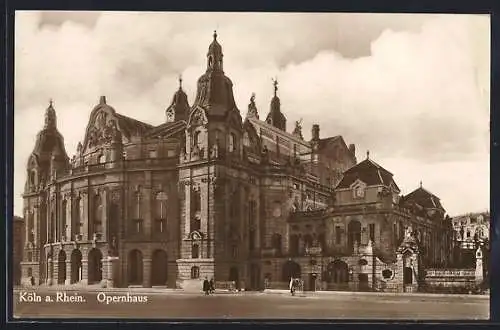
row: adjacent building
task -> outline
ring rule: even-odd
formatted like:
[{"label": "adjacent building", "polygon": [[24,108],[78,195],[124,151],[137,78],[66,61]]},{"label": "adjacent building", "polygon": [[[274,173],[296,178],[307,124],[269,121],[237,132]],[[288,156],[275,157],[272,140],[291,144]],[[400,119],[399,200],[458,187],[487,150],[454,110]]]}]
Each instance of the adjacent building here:
[{"label": "adjacent building", "polygon": [[392,173],[367,156],[358,163],[354,144],[346,144],[342,136],[321,137],[319,125],[313,125],[310,140],[304,139],[300,122],[296,122],[291,133],[287,131],[286,111],[282,109],[277,80],[268,111],[258,110],[252,95],[244,119],[233,98],[233,83],[225,74],[222,48],[215,33],[206,56],[206,69],[198,80],[195,100],[190,105],[181,83],[164,115],[158,115],[158,125],[152,125],[121,115],[103,95],[91,112],[85,135],[78,145],[76,155],[69,159],[57,124],[56,111],[52,102],[46,110],[45,123],[27,163],[24,208],[26,232],[22,270],[24,280],[34,278],[36,283],[123,286],[162,286],[200,289],[200,279],[213,278],[218,282],[233,281],[241,288],[286,287],[291,277],[301,278],[308,289],[359,289],[392,288],[400,291],[417,283],[422,268],[446,264],[450,261],[453,230],[439,199],[421,186],[406,196],[401,195]]},{"label": "adjacent building", "polygon": [[[490,221],[490,216],[489,212],[478,212],[476,213],[470,213],[458,216],[452,218],[452,222],[454,233],[455,247],[454,251],[455,255],[455,260],[459,266],[463,266],[470,267],[475,264],[475,252],[480,245],[484,249],[489,249]],[[487,252],[484,256],[488,256]]]},{"label": "adjacent building", "polygon": [[18,285],[21,284],[22,271],[21,270],[21,263],[23,259],[23,253],[25,238],[25,225],[23,217],[14,216],[13,219],[13,275],[14,285]]}]

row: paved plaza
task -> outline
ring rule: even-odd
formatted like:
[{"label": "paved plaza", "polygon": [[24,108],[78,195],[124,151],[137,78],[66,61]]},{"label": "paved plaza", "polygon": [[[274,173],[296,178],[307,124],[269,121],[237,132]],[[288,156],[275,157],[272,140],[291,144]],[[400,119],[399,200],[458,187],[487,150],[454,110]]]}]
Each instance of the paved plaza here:
[{"label": "paved plaza", "polygon": [[[210,296],[204,296],[200,293],[192,293],[163,290],[84,290],[57,290],[38,289],[37,291],[16,289],[14,293],[14,317],[19,318],[121,318],[160,319],[185,318],[222,319],[226,318],[321,319],[377,319],[406,320],[469,320],[489,318],[489,296],[436,295],[410,294],[399,295],[378,293],[320,292],[299,294],[293,297],[283,292],[263,293],[252,292],[240,293],[219,292]],[[49,296],[53,301],[44,301]]]}]

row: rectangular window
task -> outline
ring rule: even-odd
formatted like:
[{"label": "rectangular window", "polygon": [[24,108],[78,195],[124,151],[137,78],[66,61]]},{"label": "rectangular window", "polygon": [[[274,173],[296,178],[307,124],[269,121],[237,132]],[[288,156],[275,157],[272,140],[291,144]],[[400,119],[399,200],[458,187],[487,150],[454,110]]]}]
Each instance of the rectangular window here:
[{"label": "rectangular window", "polygon": [[374,242],[375,238],[375,224],[369,224],[369,236],[371,241]]},{"label": "rectangular window", "polygon": [[251,229],[249,232],[249,250],[252,251],[255,249],[255,230]]},{"label": "rectangular window", "polygon": [[335,229],[336,241],[335,239],[336,243],[337,244],[341,244],[341,228],[340,226],[336,226]]}]

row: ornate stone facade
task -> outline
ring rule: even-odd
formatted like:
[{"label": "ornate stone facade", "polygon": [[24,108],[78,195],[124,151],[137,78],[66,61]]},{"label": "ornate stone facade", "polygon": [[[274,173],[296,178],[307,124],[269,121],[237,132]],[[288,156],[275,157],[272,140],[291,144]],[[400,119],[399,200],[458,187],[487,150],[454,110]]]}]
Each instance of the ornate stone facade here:
[{"label": "ornate stone facade", "polygon": [[[224,73],[222,48],[215,35],[208,51],[206,72],[198,79],[196,99],[191,107],[180,86],[166,112],[166,121],[158,126],[143,123],[120,114],[102,97],[91,113],[85,136],[72,160],[67,157],[62,137],[57,130],[55,110],[51,104],[47,110],[46,124],[28,161],[24,203],[28,236],[22,265],[24,281],[39,284],[94,284],[120,286],[162,286],[200,289],[200,280],[206,277],[222,282],[233,281],[242,289],[262,289],[265,282],[272,287],[287,287],[290,276],[302,277],[308,289],[370,289],[390,287],[396,290],[409,290],[417,283],[419,267],[436,262],[446,262],[449,241],[442,239],[452,232],[442,207],[427,207],[426,201],[438,198],[424,190],[402,197],[390,173],[369,159],[357,164],[354,144],[347,145],[341,136],[321,138],[318,125],[313,125],[311,141],[303,140],[301,122],[297,122],[293,134],[286,131],[286,116],[281,112],[277,81],[266,121],[260,121],[254,95],[250,101],[247,118],[242,118],[233,97],[232,82]],[[415,244],[407,246],[402,233],[410,225],[415,229],[407,234]]]}]

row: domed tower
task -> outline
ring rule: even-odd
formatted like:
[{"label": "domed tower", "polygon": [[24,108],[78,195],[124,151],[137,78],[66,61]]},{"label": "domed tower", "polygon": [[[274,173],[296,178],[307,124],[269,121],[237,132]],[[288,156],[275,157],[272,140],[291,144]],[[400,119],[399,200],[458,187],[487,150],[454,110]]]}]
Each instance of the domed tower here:
[{"label": "domed tower", "polygon": [[179,77],[179,87],[173,97],[171,105],[166,109],[166,122],[185,121],[187,122],[190,108],[188,101],[187,95],[182,88],[182,77]]},{"label": "domed tower", "polygon": [[233,85],[231,80],[225,76],[223,69],[223,57],[222,48],[217,39],[217,34],[215,31],[213,35],[213,40],[209,47],[207,55],[207,65],[206,72],[198,79],[197,88],[197,94],[193,106],[193,110],[199,107],[205,110],[208,116],[226,116],[229,111],[237,110],[232,89]]},{"label": "domed tower", "polygon": [[69,167],[69,160],[64,145],[64,140],[57,128],[57,116],[51,100],[49,106],[46,110],[43,129],[38,133],[34,149],[29,159],[27,167],[28,173],[28,180],[27,187],[30,191],[41,183],[47,183],[53,174],[59,175],[65,172]]},{"label": "domed tower", "polygon": [[277,79],[273,79],[274,91],[274,95],[271,101],[269,114],[267,115],[266,122],[281,130],[286,131],[286,118],[280,109],[280,100],[277,95],[278,87],[278,83]]}]

